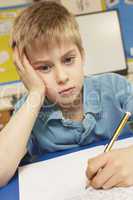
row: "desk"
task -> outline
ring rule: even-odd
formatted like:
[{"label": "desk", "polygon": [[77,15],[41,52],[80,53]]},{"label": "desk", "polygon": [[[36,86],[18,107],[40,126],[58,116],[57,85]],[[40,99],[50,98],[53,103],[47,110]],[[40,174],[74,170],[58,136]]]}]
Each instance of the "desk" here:
[{"label": "desk", "polygon": [[[7,186],[4,187],[0,189],[0,199],[3,200],[19,200],[19,192],[18,177],[18,173],[17,171],[15,175],[12,179]],[[52,153],[48,153],[48,154],[39,158],[38,161],[46,160],[49,159],[59,156],[70,153],[74,152],[88,148],[89,148],[100,145],[106,144],[108,142],[105,140],[103,141],[97,142],[86,146],[75,148],[68,150],[61,151]],[[121,139],[129,137],[133,137],[133,135],[130,133],[125,136],[120,137],[119,139]]]}]

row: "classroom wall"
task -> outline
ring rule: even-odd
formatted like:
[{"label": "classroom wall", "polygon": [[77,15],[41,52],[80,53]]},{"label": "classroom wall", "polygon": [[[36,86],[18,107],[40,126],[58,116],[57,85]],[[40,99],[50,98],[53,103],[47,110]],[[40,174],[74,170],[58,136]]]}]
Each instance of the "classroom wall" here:
[{"label": "classroom wall", "polygon": [[0,0],[0,7],[9,6],[11,6],[23,4],[31,2],[33,0]]}]

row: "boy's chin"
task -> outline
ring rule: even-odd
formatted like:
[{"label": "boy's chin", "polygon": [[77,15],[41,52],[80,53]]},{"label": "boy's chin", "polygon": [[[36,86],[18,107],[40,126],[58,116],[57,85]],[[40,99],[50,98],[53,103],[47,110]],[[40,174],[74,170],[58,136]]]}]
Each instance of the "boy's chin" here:
[{"label": "boy's chin", "polygon": [[75,109],[77,105],[78,106],[75,102],[76,98],[68,98],[66,99],[60,100],[57,104],[62,108],[68,108],[75,107]]}]

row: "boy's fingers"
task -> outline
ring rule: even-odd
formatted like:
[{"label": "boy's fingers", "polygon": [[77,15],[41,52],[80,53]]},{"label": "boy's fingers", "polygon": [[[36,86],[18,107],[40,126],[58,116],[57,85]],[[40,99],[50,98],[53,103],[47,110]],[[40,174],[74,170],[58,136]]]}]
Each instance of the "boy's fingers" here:
[{"label": "boy's fingers", "polygon": [[114,186],[116,187],[125,187],[130,186],[132,185],[128,185],[122,181],[120,182],[119,183]]},{"label": "boy's fingers", "polygon": [[121,182],[116,182],[118,183],[114,186],[119,187],[125,187],[132,186],[133,184],[133,180],[131,175],[130,177],[129,177],[126,179],[127,178],[121,179]]},{"label": "boy's fingers", "polygon": [[[99,171],[101,172],[99,172],[92,178],[90,182],[91,182],[91,185],[95,188],[99,188],[103,187],[104,184],[108,182],[109,179],[111,182],[113,176],[114,177],[115,177],[115,173],[116,175],[118,171],[117,168],[116,168],[108,162],[104,167],[104,168]],[[111,186],[113,184],[115,183],[115,185],[117,180],[114,178],[113,181],[113,182],[114,183],[110,182]]]},{"label": "boy's fingers", "polygon": [[33,76],[33,73],[36,77],[36,75],[43,80],[39,73],[36,71],[34,69],[30,63],[28,59],[24,53],[23,58],[23,64],[25,67],[26,71],[30,73],[31,75],[31,72]]},{"label": "boy's fingers", "polygon": [[105,153],[103,154],[102,154],[96,157],[89,160],[88,161],[88,165],[86,171],[86,175],[88,178],[89,179],[90,179],[97,173],[99,169],[104,167],[108,160],[108,157],[106,153]]},{"label": "boy's fingers", "polygon": [[115,173],[112,177],[105,182],[105,184],[103,184],[103,189],[108,189],[113,187],[116,186],[118,187],[118,184],[119,186],[122,180],[118,173]]},{"label": "boy's fingers", "polygon": [[33,69],[30,63],[29,62],[29,61],[26,56],[27,55],[23,54],[23,58],[22,59],[23,65],[24,65],[26,69],[30,69],[28,68]]},{"label": "boy's fingers", "polygon": [[14,63],[16,66],[18,70],[19,71],[23,72],[24,70],[24,68],[20,60],[19,52],[17,48],[15,48],[14,51],[13,57]]}]

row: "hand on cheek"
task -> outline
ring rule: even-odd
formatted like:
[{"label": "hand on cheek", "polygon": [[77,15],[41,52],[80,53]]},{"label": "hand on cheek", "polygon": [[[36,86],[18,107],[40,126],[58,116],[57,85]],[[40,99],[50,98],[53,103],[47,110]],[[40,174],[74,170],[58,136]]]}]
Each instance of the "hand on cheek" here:
[{"label": "hand on cheek", "polygon": [[24,53],[20,57],[19,49],[16,47],[14,50],[14,62],[16,66],[18,73],[19,74],[22,81],[29,92],[33,92],[39,94],[41,94],[43,96],[45,93],[45,85],[42,78],[40,77],[39,72],[38,74],[36,70],[34,70],[34,69],[31,65],[28,59]]}]

